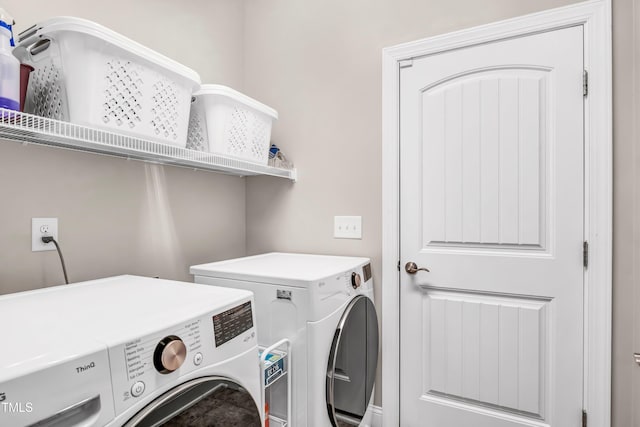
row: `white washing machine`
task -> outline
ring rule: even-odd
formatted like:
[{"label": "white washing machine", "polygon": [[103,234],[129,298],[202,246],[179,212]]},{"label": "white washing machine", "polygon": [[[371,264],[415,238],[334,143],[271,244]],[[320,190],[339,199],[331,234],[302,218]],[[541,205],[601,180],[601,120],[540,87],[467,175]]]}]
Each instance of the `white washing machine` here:
[{"label": "white washing machine", "polygon": [[[293,427],[318,427],[344,425],[370,425],[371,413],[369,409],[373,393],[378,351],[378,330],[377,317],[373,301],[373,283],[369,258],[277,253],[259,255],[190,267],[197,283],[250,290],[255,295],[259,344],[265,347],[286,337],[292,342],[291,370]],[[282,393],[275,390],[276,398],[271,393],[270,412],[280,416],[286,412],[286,407],[280,406]]]},{"label": "white washing machine", "polygon": [[[8,295],[0,296],[0,322],[3,326],[2,350],[0,354],[0,425],[4,427],[23,426],[54,427],[123,426],[193,426],[198,419],[205,426],[228,426],[229,417],[240,417],[250,425],[261,426],[260,395],[260,377],[253,297],[246,291],[131,276],[111,278]],[[234,399],[240,403],[233,412],[226,410]]]}]

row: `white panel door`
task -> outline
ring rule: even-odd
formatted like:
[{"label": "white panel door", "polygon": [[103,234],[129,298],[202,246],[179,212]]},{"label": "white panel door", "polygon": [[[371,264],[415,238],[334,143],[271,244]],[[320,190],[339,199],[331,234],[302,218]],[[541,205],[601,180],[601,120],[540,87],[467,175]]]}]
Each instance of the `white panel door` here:
[{"label": "white panel door", "polygon": [[[419,58],[400,71],[401,239],[400,426],[458,427],[579,426],[582,412],[583,368],[583,64],[583,28],[575,27],[495,42]],[[407,261],[430,270],[410,274],[404,271]]]}]

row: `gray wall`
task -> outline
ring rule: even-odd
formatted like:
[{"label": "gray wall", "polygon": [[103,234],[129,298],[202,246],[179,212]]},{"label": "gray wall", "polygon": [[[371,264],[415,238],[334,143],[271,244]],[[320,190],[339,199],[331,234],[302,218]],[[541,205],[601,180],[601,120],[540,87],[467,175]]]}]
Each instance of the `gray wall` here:
[{"label": "gray wall", "polygon": [[[433,0],[418,2],[410,0],[327,0],[321,1],[297,0],[247,1],[245,7],[245,88],[247,92],[277,109],[281,115],[275,127],[273,139],[295,162],[301,176],[294,186],[283,186],[274,179],[259,177],[247,180],[247,249],[250,254],[273,250],[368,256],[372,258],[378,308],[381,313],[381,229],[381,48],[400,43],[571,3],[571,0],[548,0],[528,1],[494,0],[479,2],[472,0]],[[332,239],[334,215],[363,215],[363,240]],[[378,380],[375,404],[380,405],[381,384]]]},{"label": "gray wall", "polygon": [[[320,2],[288,0],[261,1],[247,0],[245,8],[245,91],[278,109],[281,117],[274,130],[274,139],[293,158],[300,173],[300,181],[289,188],[270,178],[252,178],[247,181],[247,247],[249,254],[270,250],[311,251],[325,253],[366,255],[373,258],[377,290],[376,297],[380,308],[381,235],[381,48],[396,44],[540,10],[570,4],[572,0],[521,1],[497,0],[478,2],[472,0],[430,1],[355,1],[328,0]],[[638,0],[613,0],[614,40],[614,234],[613,427],[640,426],[640,405],[634,404],[640,397],[640,369],[633,362],[631,354],[640,349],[640,314],[638,256],[640,249],[639,211],[640,195],[636,123],[640,123],[640,114],[638,110],[640,57],[638,38],[640,11]],[[332,240],[333,215],[363,215],[363,241]],[[379,391],[374,401],[380,404]]]},{"label": "gray wall", "polygon": [[[296,185],[265,176],[246,180],[237,178],[35,146],[24,146],[11,142],[0,142],[0,294],[61,283],[62,277],[55,252],[30,253],[30,218],[56,215],[60,220],[60,237],[73,281],[124,273],[134,273],[189,280],[186,270],[189,264],[271,250],[363,255],[372,257],[380,302],[381,206],[381,64],[382,47],[569,3],[573,0],[486,1],[338,0],[217,0],[109,2],[7,0],[2,4],[17,17],[20,29],[51,15],[76,15],[98,21],[198,70],[205,81],[232,85],[278,109],[281,117],[274,130],[274,139],[296,163],[301,177]],[[637,325],[640,303],[638,257],[640,250],[640,195],[637,141],[640,57],[637,28],[640,21],[639,0],[613,0],[614,18],[614,266],[613,425],[617,427],[640,426],[640,368],[635,366],[630,353],[640,348],[640,329]],[[363,241],[333,240],[332,236],[333,215],[363,215]],[[168,32],[160,26],[167,18],[178,31]]]},{"label": "gray wall", "polygon": [[[0,294],[58,284],[63,280],[56,252],[30,252],[31,217],[59,217],[60,237],[71,281],[76,281],[119,274],[130,273],[189,280],[188,265],[245,254],[245,181],[240,178],[144,163],[38,146],[23,146],[14,142],[0,141]],[[242,89],[242,2],[227,0],[192,0],[185,2],[148,0],[138,1],[113,0],[106,2],[69,0],[47,1],[6,0],[1,4],[16,17],[18,31],[49,17],[63,15],[79,16],[99,22],[197,70],[205,82],[218,82]]]},{"label": "gray wall", "polygon": [[640,244],[638,206],[640,200],[638,167],[637,130],[639,92],[638,63],[640,56],[638,50],[638,31],[640,20],[638,13],[639,0],[613,0],[613,74],[614,112],[613,117],[614,139],[614,182],[613,294],[613,337],[612,360],[613,364],[612,417],[614,427],[640,426],[640,368],[634,364],[632,355],[634,351],[640,351],[640,340],[634,341],[634,334],[640,334],[640,329],[637,314],[640,308],[638,259]]}]

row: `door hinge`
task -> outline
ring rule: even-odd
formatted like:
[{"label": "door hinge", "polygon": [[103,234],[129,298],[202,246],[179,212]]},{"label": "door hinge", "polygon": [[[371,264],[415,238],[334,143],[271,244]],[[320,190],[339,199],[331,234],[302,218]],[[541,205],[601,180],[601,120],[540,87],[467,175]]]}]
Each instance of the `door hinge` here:
[{"label": "door hinge", "polygon": [[588,94],[588,74],[587,70],[583,70],[583,95],[585,98]]},{"label": "door hinge", "polygon": [[583,244],[583,265],[586,269],[588,267],[589,255],[589,245],[587,241],[584,241]]},{"label": "door hinge", "polygon": [[399,259],[397,265],[397,270],[399,271],[401,270],[400,265],[401,264]]},{"label": "door hinge", "polygon": [[582,427],[587,427],[587,414],[586,410],[583,410],[582,413]]},{"label": "door hinge", "polygon": [[404,59],[406,60],[401,60],[398,62],[399,66],[400,69],[405,68],[412,67],[413,63],[413,59]]}]

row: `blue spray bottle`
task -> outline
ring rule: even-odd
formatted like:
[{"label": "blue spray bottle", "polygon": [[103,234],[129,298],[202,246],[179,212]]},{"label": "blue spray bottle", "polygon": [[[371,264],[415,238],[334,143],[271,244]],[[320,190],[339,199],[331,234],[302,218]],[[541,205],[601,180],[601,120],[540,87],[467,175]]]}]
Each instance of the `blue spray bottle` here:
[{"label": "blue spray bottle", "polygon": [[0,8],[0,108],[20,111],[20,63],[16,57],[12,55],[13,47],[13,38],[12,27],[14,23],[13,19],[4,9]]}]

